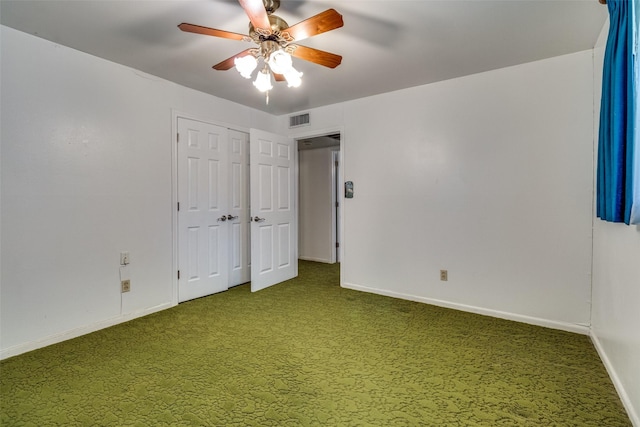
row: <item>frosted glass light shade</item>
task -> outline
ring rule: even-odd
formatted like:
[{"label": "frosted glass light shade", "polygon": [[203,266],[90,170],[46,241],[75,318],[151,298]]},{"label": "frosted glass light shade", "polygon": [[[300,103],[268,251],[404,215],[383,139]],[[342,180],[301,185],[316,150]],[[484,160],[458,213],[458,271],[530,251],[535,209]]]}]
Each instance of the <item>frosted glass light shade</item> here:
[{"label": "frosted glass light shade", "polygon": [[303,74],[303,73],[296,70],[295,68],[291,67],[289,71],[283,74],[288,84],[288,87],[299,87],[301,84],[301,78]]},{"label": "frosted glass light shade", "polygon": [[247,55],[242,57],[236,57],[234,60],[235,67],[242,76],[247,79],[251,78],[252,73],[258,65],[257,59],[252,55]]},{"label": "frosted glass light shade", "polygon": [[270,55],[268,62],[269,66],[274,73],[281,74],[285,74],[292,69],[292,60],[289,54],[282,50],[277,50]]},{"label": "frosted glass light shade", "polygon": [[265,92],[271,90],[273,87],[271,83],[271,76],[268,70],[264,69],[258,73],[256,80],[253,83],[256,88],[261,92]]}]

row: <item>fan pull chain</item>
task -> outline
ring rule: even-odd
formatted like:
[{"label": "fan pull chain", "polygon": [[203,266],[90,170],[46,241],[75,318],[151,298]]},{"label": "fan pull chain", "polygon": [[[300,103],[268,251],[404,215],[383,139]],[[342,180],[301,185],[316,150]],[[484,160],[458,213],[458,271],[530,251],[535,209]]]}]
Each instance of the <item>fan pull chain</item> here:
[{"label": "fan pull chain", "polygon": [[266,91],[266,105],[270,104],[269,103],[269,91]]}]

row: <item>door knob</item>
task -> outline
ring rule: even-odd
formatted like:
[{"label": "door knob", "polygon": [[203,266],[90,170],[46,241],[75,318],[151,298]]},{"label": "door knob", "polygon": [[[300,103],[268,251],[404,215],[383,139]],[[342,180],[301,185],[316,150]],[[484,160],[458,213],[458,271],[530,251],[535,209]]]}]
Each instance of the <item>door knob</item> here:
[{"label": "door knob", "polygon": [[257,216],[255,216],[253,220],[255,222],[261,222],[265,221],[265,218],[260,218]]},{"label": "door knob", "polygon": [[227,220],[229,220],[230,221],[238,218],[238,216],[228,215],[227,216]]},{"label": "door knob", "polygon": [[223,221],[223,222],[227,220],[227,217],[223,215],[223,216],[217,219],[217,221]]}]

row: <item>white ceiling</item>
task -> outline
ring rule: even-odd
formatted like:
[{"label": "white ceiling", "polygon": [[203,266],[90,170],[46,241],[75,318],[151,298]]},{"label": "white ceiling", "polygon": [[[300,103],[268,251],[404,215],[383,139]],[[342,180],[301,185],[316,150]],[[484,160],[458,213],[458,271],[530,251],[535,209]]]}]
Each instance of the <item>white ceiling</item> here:
[{"label": "white ceiling", "polygon": [[277,14],[291,25],[332,7],[343,15],[344,27],[304,40],[300,44],[342,55],[342,64],[333,70],[294,58],[294,66],[304,72],[302,87],[289,89],[285,83],[278,83],[271,92],[268,106],[264,96],[234,70],[214,71],[211,66],[249,47],[250,43],[181,32],[176,25],[185,22],[244,34],[248,34],[248,20],[237,0],[43,0],[0,0],[0,20],[2,24],[172,81],[185,86],[277,115],[285,114],[372,95],[589,49],[593,47],[606,19],[607,9],[595,0],[452,0],[438,1],[410,0],[363,1],[359,0],[327,1],[316,0],[296,1],[283,0]]}]

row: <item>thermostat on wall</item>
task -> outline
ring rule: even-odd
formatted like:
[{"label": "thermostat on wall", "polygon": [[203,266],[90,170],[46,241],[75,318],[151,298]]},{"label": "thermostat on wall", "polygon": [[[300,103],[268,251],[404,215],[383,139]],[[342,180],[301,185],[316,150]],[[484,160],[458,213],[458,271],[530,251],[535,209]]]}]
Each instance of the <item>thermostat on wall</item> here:
[{"label": "thermostat on wall", "polygon": [[345,182],[345,198],[353,198],[354,194],[353,186],[353,182],[352,181],[349,181]]}]

